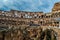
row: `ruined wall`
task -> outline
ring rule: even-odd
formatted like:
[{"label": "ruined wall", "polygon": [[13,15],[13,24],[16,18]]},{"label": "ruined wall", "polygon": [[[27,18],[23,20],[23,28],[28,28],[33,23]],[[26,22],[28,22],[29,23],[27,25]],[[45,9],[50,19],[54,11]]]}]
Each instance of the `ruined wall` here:
[{"label": "ruined wall", "polygon": [[[44,31],[43,28],[40,27],[40,26],[37,26],[37,27],[31,27],[30,26],[23,29],[20,28],[17,29],[17,28],[15,29],[14,28],[9,31],[6,32],[4,32],[4,36],[3,36],[3,33],[2,34],[0,34],[1,37],[0,37],[2,39],[4,37],[4,40],[41,40],[43,39],[46,40],[47,31],[50,30],[51,35],[49,34],[52,37],[51,39],[55,39],[53,38],[54,37],[54,35],[57,35],[57,34],[55,34],[56,33],[54,30],[49,29],[47,30],[47,28],[45,29]],[[45,32],[43,33],[43,32]],[[42,38],[42,37],[44,37]],[[25,27],[25,26],[24,26]],[[46,30],[46,31],[45,30]],[[1,32],[0,32],[1,33]],[[57,37],[57,36],[56,37]]]},{"label": "ruined wall", "polygon": [[[30,38],[34,39],[34,35],[36,37],[37,36],[37,39],[40,39],[38,37],[40,37],[40,33],[41,29],[37,28],[39,27],[37,26],[42,27],[45,29],[46,27],[44,26],[50,27],[48,26],[57,27],[59,28],[59,24],[60,26],[59,21],[58,21],[53,18],[59,18],[60,16],[60,12],[58,12],[60,10],[60,3],[56,3],[54,6],[54,8],[53,8],[51,13],[47,13],[45,14],[42,12],[26,12],[14,10],[8,11],[0,11],[0,26],[8,26],[8,28],[14,28],[12,27],[19,28],[20,28],[24,30],[16,29],[18,30],[13,29],[15,30],[11,29],[10,31],[6,32],[5,37],[4,39],[7,40],[24,40],[25,38],[24,39],[25,36],[28,37],[28,36],[30,37],[25,39],[27,40],[31,40],[28,38]],[[25,32],[22,32],[27,30],[29,32],[28,35],[25,35],[24,37]],[[58,33],[60,32],[60,30],[56,29],[57,30],[53,29]],[[4,34],[0,35],[1,40],[3,37],[2,35]],[[31,27],[38,27],[36,28],[29,28]],[[24,28],[28,27],[28,29],[24,29]],[[54,11],[58,11],[56,12]],[[58,35],[60,35],[59,33]],[[34,30],[36,31],[33,31]],[[60,38],[60,37],[59,36],[59,38]],[[36,34],[36,35],[35,35],[35,34]]]},{"label": "ruined wall", "polygon": [[[8,12],[4,11],[6,12],[2,11],[1,12],[3,13],[0,13],[1,14],[0,17],[0,22],[1,20],[0,25],[4,24],[5,25],[11,25],[9,26],[14,25],[18,25],[16,26],[21,25],[27,25],[34,24],[32,25],[36,24],[42,26],[57,26],[58,27],[59,26],[59,22],[54,19],[55,18],[56,18],[60,17],[60,13],[59,12],[54,14],[51,13],[45,14],[41,12],[22,12],[14,10],[12,10]],[[10,15],[10,13],[11,13],[11,14]],[[19,15],[19,16],[18,17],[18,15]],[[33,23],[32,24],[32,22],[33,22]]]},{"label": "ruined wall", "polygon": [[56,2],[58,3],[55,3],[54,8],[53,6],[52,12],[60,12],[60,2]]}]

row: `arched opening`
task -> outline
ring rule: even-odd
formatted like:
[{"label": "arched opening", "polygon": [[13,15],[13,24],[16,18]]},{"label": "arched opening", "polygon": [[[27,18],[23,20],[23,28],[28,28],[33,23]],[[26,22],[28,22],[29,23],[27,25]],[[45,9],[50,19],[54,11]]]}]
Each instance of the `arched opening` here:
[{"label": "arched opening", "polygon": [[43,31],[41,35],[40,40],[57,40],[57,34],[54,30],[50,29],[47,29]]}]

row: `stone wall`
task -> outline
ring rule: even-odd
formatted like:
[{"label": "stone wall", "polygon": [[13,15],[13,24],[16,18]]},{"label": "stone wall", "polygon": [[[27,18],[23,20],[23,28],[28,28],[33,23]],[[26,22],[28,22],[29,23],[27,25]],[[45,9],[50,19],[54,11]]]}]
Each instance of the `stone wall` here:
[{"label": "stone wall", "polygon": [[[51,13],[46,13],[45,15],[43,12],[23,12],[23,11],[11,10],[11,11],[0,11],[0,26],[2,27],[3,26],[5,27],[5,26],[8,26],[8,27],[10,30],[7,31],[7,32],[4,33],[4,36],[3,33],[0,33],[0,40],[3,40],[4,37],[4,40],[32,40],[35,39],[35,38],[39,40],[40,37],[41,35],[41,31],[44,30],[45,28],[50,27],[54,28],[54,27],[58,27],[57,29],[54,29],[56,33],[57,32],[59,38],[58,39],[60,40],[60,29],[58,29],[60,24],[59,23],[60,21],[57,21],[55,18],[59,18],[60,17],[60,11],[59,10],[60,10],[60,3],[57,3],[54,5],[54,8],[53,8]],[[15,28],[19,28],[19,29],[15,29]],[[42,30],[41,30],[41,27],[42,27]],[[46,27],[46,26],[48,26]],[[27,33],[27,32],[29,32]],[[39,26],[39,27],[38,27]],[[12,29],[11,28],[12,28]],[[14,29],[13,29],[14,28]],[[43,29],[44,28],[44,29]],[[22,29],[22,30],[21,30]],[[36,37],[37,37],[37,38]]]},{"label": "stone wall", "polygon": [[[0,37],[1,39],[4,38],[4,40],[41,40],[43,36],[44,37],[43,39],[46,40],[46,38],[45,38],[46,34],[43,34],[46,33],[46,31],[44,32],[43,28],[40,27],[40,26],[38,26],[36,27],[34,26],[34,27],[31,27],[29,26],[29,27],[26,27],[24,26],[25,28],[22,29],[21,27],[23,27],[21,26],[20,28],[17,29],[17,28],[16,29],[14,28],[6,32],[4,32],[4,36],[3,36],[3,33],[1,32],[0,33],[2,33],[0,36],[2,37]],[[56,35],[56,34],[54,34],[54,33],[57,33],[55,31],[51,35],[53,35],[53,34]],[[48,29],[49,31],[50,29],[46,28],[45,30]],[[53,37],[51,36],[53,38],[54,36]],[[52,32],[52,31],[51,31]],[[44,32],[44,33],[43,33]],[[44,35],[45,35],[45,36]]]},{"label": "stone wall", "polygon": [[53,6],[52,12],[60,12],[60,2],[56,2],[58,3],[55,3],[54,8]]}]

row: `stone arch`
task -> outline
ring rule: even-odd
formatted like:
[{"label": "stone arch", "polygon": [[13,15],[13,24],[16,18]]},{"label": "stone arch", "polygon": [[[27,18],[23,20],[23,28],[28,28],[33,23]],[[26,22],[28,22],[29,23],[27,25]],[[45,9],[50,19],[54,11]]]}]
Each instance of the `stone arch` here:
[{"label": "stone arch", "polygon": [[57,35],[56,37],[57,33],[52,29],[47,29],[43,31],[41,35],[40,40],[57,40]]}]

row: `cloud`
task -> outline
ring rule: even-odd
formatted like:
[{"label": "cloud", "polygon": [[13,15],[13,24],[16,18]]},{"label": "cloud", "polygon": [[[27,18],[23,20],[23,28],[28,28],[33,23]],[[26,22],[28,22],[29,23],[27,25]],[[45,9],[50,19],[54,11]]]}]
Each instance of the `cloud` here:
[{"label": "cloud", "polygon": [[12,9],[24,11],[39,12],[41,11],[46,12],[50,12],[53,7],[53,6],[55,2],[59,2],[60,0],[0,0],[0,10],[8,10]]}]

